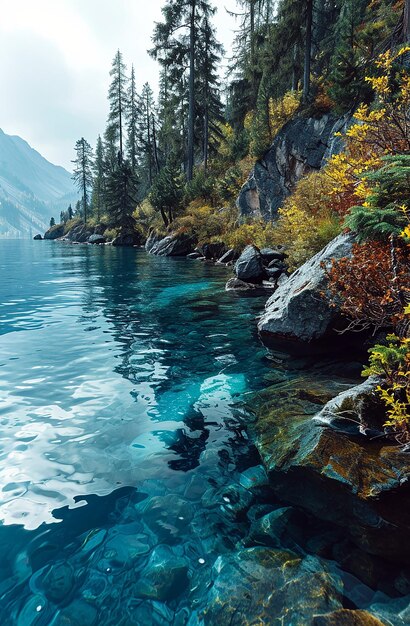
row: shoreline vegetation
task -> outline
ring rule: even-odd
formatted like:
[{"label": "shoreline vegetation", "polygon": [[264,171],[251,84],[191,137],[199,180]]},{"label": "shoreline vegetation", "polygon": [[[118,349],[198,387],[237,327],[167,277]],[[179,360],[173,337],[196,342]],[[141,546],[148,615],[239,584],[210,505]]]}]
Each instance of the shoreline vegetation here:
[{"label": "shoreline vegetation", "polygon": [[[96,244],[144,246],[149,253],[231,265],[235,276],[226,284],[229,291],[270,295],[257,328],[266,343],[337,355],[337,341],[369,351],[368,363],[363,362],[364,383],[349,389],[307,376],[305,382],[280,381],[259,393],[256,419],[249,427],[273,489],[282,499],[344,529],[352,547],[348,570],[365,577],[380,557],[400,566],[408,564],[410,447],[410,87],[409,3],[382,1],[325,3],[303,2],[302,12],[289,0],[282,0],[274,16],[270,4],[244,1],[227,109],[223,108],[215,69],[221,50],[211,27],[214,10],[208,3],[165,2],[162,22],[155,25],[151,54],[161,65],[161,91],[157,105],[148,84],[136,95],[134,67],[129,77],[120,51],[116,54],[111,71],[109,122],[103,140],[100,136],[94,153],[83,138],[76,145],[75,177],[83,198],[75,208],[62,213],[60,224],[52,224],[44,238]],[[314,624],[383,624],[370,616],[346,616]]]}]

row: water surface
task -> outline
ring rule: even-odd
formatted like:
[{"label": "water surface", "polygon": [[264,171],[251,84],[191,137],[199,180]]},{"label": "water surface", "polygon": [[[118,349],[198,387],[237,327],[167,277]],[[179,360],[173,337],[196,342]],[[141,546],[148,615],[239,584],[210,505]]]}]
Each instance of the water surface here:
[{"label": "water surface", "polygon": [[[224,526],[224,518],[201,521],[200,500],[211,484],[227,484],[242,470],[258,461],[238,418],[239,400],[260,384],[271,363],[256,336],[254,319],[262,306],[261,299],[240,299],[223,291],[229,270],[182,259],[165,259],[149,256],[143,250],[67,245],[51,242],[0,242],[0,326],[1,330],[0,373],[0,521],[1,575],[8,614],[20,625],[35,623],[41,613],[44,624],[50,622],[57,610],[37,589],[34,573],[63,558],[78,553],[86,532],[100,528],[136,534],[144,545],[190,543],[191,559],[197,567],[220,551],[219,542],[232,546],[235,538]],[[158,495],[169,505],[144,528],[138,511],[131,516],[138,528],[130,528],[125,510]],[[200,542],[201,523],[218,532],[210,542]],[[198,509],[197,530],[187,523]],[[98,624],[115,623],[109,613]]]},{"label": "water surface", "polygon": [[[255,319],[263,307],[265,297],[245,298],[223,291],[230,269],[182,259],[164,259],[147,255],[143,250],[44,242],[0,241],[0,623],[4,626],[196,626],[196,607],[205,607],[213,573],[221,555],[236,555],[241,547],[249,545],[251,521],[282,506],[266,485],[250,495],[248,475],[260,477],[260,460],[247,435],[246,422],[252,417],[243,405],[268,381],[301,375],[315,367],[320,376],[334,376],[341,366],[323,361],[294,359],[281,367],[258,341]],[[371,589],[333,563],[344,586],[344,606],[366,608],[376,599],[388,602],[390,598]],[[312,553],[319,549],[330,530],[300,515],[297,541],[273,537],[274,547],[298,549],[301,538]]]}]

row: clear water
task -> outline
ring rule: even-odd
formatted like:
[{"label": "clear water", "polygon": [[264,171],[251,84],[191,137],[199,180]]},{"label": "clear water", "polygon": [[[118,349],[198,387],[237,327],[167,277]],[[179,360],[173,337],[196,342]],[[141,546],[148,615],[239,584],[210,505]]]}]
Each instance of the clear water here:
[{"label": "clear water", "polygon": [[[256,389],[271,364],[256,336],[254,320],[262,305],[261,299],[239,299],[223,290],[229,272],[224,268],[178,259],[162,259],[147,255],[143,250],[26,242],[0,242],[0,425],[0,592],[2,596],[3,624],[51,624],[59,608],[45,597],[40,580],[47,566],[68,560],[76,575],[75,598],[94,585],[104,590],[114,584],[119,595],[129,574],[127,562],[139,549],[144,553],[131,564],[135,572],[156,544],[182,546],[194,569],[212,563],[221,551],[229,550],[241,534],[241,526],[201,508],[201,499],[210,485],[230,484],[241,470],[258,462],[237,415],[239,402],[247,392]],[[97,624],[117,624],[117,602],[105,603]],[[141,502],[150,509],[144,519]],[[133,549],[133,536],[138,545]]]},{"label": "clear water", "polygon": [[[220,555],[236,554],[239,545],[245,545],[251,522],[240,481],[244,471],[261,463],[246,433],[243,402],[275,375],[275,364],[257,338],[255,319],[263,307],[264,298],[241,298],[223,290],[230,270],[181,259],[165,259],[149,256],[142,250],[60,244],[52,242],[0,242],[0,625],[7,626],[192,626],[198,623],[193,606],[206,600],[211,569]],[[343,571],[345,589],[351,590],[346,606],[369,607],[374,592]],[[261,489],[252,507],[265,512],[281,506],[271,493]],[[321,525],[305,527],[302,519],[303,535],[328,532]],[[291,377],[309,365],[301,360],[293,362]],[[245,504],[233,497],[240,492]],[[182,561],[189,569],[177,569]],[[316,364],[320,371],[330,365]],[[196,589],[193,580],[203,581]]]}]

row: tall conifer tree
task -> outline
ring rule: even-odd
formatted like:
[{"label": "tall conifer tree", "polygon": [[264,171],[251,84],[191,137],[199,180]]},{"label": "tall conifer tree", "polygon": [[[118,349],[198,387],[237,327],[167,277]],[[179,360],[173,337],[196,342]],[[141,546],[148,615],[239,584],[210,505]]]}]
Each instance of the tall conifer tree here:
[{"label": "tall conifer tree", "polygon": [[84,222],[87,223],[89,204],[89,195],[93,182],[93,153],[90,145],[83,137],[76,142],[75,146],[76,158],[72,161],[74,164],[73,179],[79,190],[82,194],[82,205]]}]

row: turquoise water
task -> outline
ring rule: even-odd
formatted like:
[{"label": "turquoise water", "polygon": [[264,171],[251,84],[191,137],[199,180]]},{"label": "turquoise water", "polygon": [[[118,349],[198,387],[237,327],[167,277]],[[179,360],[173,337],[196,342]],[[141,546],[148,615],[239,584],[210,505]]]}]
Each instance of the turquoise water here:
[{"label": "turquoise water", "polygon": [[[129,596],[120,597],[131,570],[136,580],[156,545],[171,546],[175,553],[187,556],[191,569],[212,565],[219,553],[230,549],[245,531],[228,515],[203,508],[203,497],[211,485],[218,488],[235,482],[242,471],[259,462],[240,421],[243,395],[259,386],[271,363],[256,336],[254,318],[263,305],[261,299],[240,299],[223,291],[229,270],[179,259],[164,259],[148,256],[141,250],[56,244],[52,242],[0,242],[0,399],[0,521],[0,587],[2,624],[54,624],[62,606],[99,596],[84,623],[117,624],[119,601],[125,612]],[[51,566],[64,563],[65,591],[53,597],[44,581]],[[187,584],[182,579],[164,605],[164,612],[175,610]]]},{"label": "turquoise water", "polygon": [[[255,319],[263,307],[265,297],[245,298],[224,291],[229,269],[187,260],[154,258],[141,250],[41,242],[0,242],[0,625],[7,626],[215,626],[257,624],[307,626],[304,612],[321,599],[325,613],[333,607],[364,608],[379,604],[389,606],[390,596],[369,587],[335,562],[316,558],[338,546],[344,560],[345,530],[329,528],[295,509],[283,509],[266,482],[259,458],[247,434],[246,422],[254,416],[244,407],[261,386],[306,373],[333,376],[348,365],[295,357],[280,364],[258,341]],[[288,584],[271,593],[278,581],[270,583],[269,569],[260,573],[265,554],[252,551],[266,540],[258,535],[258,519],[277,519],[267,540],[287,562],[286,549],[296,550],[303,560],[294,573],[286,566]],[[316,576],[333,582],[331,589],[321,594],[308,588]],[[388,580],[380,586],[393,596],[397,594]],[[222,618],[220,594],[227,608]]]}]

